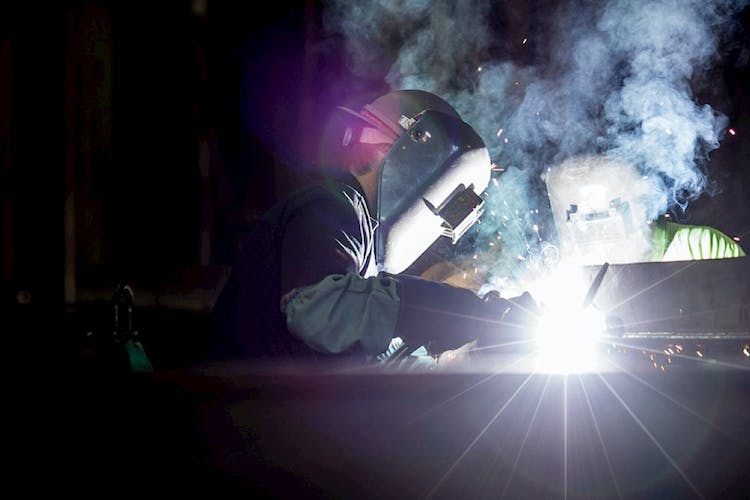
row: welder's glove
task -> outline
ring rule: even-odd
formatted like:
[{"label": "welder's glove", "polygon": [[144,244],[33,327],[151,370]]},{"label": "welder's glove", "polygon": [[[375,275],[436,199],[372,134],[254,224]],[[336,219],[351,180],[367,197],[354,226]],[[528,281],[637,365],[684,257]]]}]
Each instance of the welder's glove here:
[{"label": "welder's glove", "polygon": [[480,297],[470,290],[406,275],[397,275],[399,307],[395,336],[401,337],[408,345],[415,346],[423,345],[433,353],[456,349],[474,340],[481,346],[493,345],[528,336],[535,321],[537,310],[536,303],[528,293],[507,300],[494,293],[490,296]]},{"label": "welder's glove", "polygon": [[491,306],[505,308],[505,311],[501,320],[507,333],[521,336],[530,335],[532,330],[537,323],[540,313],[539,307],[529,292],[524,292],[518,296],[506,299],[502,298],[499,292],[493,290],[483,296],[483,300]]}]

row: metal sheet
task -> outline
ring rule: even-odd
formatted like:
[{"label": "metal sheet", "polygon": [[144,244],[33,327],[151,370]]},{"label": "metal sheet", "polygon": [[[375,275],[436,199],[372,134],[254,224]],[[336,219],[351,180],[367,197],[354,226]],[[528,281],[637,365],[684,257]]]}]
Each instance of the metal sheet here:
[{"label": "metal sheet", "polygon": [[[674,335],[736,338],[750,336],[750,257],[728,259],[670,262],[653,262],[618,265],[611,265],[593,302],[594,306],[606,312],[614,322],[620,321],[624,334],[648,336]],[[594,278],[600,267],[586,267],[590,280]]]}]

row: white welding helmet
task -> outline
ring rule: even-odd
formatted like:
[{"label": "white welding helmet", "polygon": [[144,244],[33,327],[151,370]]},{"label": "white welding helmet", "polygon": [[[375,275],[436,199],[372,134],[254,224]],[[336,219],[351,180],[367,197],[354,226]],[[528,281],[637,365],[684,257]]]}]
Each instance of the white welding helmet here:
[{"label": "white welding helmet", "polygon": [[635,165],[621,160],[604,156],[585,155],[568,159],[546,172],[545,180],[563,258],[579,265],[599,265],[605,263],[623,263],[648,261],[652,251],[650,231],[651,211],[647,202],[658,189],[654,187],[654,180],[642,175]]},{"label": "white welding helmet", "polygon": [[443,99],[431,93],[419,90],[397,90],[380,97],[357,112],[346,108],[340,108],[348,113],[359,117],[384,135],[389,136],[393,142],[387,153],[380,172],[377,208],[376,253],[379,270],[395,274],[403,271],[419,258],[440,236],[448,236],[454,244],[478,219],[482,212],[483,200],[480,196],[488,185],[491,173],[490,157],[483,141],[471,126],[462,121],[458,113]]}]

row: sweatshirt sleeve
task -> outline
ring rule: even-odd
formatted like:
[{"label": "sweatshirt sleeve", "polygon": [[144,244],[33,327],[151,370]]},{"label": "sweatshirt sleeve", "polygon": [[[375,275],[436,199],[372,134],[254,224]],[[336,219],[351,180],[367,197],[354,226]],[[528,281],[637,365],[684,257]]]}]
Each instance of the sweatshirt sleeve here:
[{"label": "sweatshirt sleeve", "polygon": [[662,261],[694,260],[728,258],[745,256],[745,253],[738,243],[723,233],[713,228],[705,226],[685,226],[678,229],[662,257]]},{"label": "sweatshirt sleeve", "polygon": [[364,278],[354,273],[328,275],[318,283],[295,290],[281,303],[289,331],[312,348],[320,352],[334,354],[346,351],[358,345],[367,354],[375,356],[385,351],[394,335],[399,306],[399,300],[396,281],[389,277],[378,277]]}]

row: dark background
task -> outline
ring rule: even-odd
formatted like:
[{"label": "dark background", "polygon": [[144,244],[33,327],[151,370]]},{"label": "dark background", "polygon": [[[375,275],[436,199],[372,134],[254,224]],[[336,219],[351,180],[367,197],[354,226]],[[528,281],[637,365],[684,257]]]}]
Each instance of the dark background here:
[{"label": "dark background", "polygon": [[[261,8],[253,2],[171,0],[151,3],[80,0],[73,2],[4,2],[0,12],[0,260],[2,275],[0,327],[26,339],[45,331],[59,343],[111,329],[109,300],[117,283],[129,283],[136,295],[136,326],[171,363],[190,332],[199,331],[233,259],[236,245],[255,219],[275,201],[315,173],[306,166],[314,152],[316,134],[332,103],[362,103],[389,89],[382,78],[354,76],[344,65],[344,39],[323,32],[320,2],[309,0],[272,2]],[[703,195],[682,217],[686,223],[709,224],[731,235],[747,236],[750,226],[749,195],[750,117],[748,98],[748,30],[726,49],[724,64],[714,69],[716,85],[696,89],[697,98],[727,115],[738,135],[727,136],[720,148],[711,153],[709,174],[718,188],[714,196]],[[544,2],[503,2],[494,7],[499,38],[486,49],[519,65],[532,64],[535,52],[513,53],[521,34],[545,29]],[[438,259],[445,254],[433,249],[424,259]],[[748,8],[742,15],[743,27],[748,25]],[[425,267],[418,262],[412,269],[417,273]]]},{"label": "dark background", "polygon": [[[363,102],[389,89],[382,79],[355,77],[343,64],[343,39],[322,32],[319,2],[310,0],[257,2],[167,0],[155,2],[76,1],[44,2],[18,0],[0,4],[0,331],[6,341],[3,354],[14,370],[4,412],[11,419],[5,430],[19,446],[5,449],[26,492],[44,489],[100,498],[102,493],[200,493],[198,486],[211,487],[212,497],[236,485],[237,491],[275,497],[415,497],[430,490],[518,385],[516,376],[471,392],[486,376],[420,377],[383,384],[381,378],[242,377],[236,371],[196,378],[180,374],[176,391],[169,371],[201,360],[208,343],[208,314],[242,237],[255,219],[283,195],[315,174],[304,165],[314,150],[316,127],[333,102]],[[650,392],[632,380],[621,381],[637,412],[669,449],[689,458],[687,472],[710,497],[745,498],[748,399],[745,375],[717,371],[685,379],[680,371],[665,379],[660,372],[646,376],[659,389],[701,410],[712,409],[716,422],[702,422]],[[750,235],[750,124],[748,35],[746,31],[716,71],[718,85],[699,89],[699,98],[726,114],[737,133],[711,154],[711,174],[720,190],[693,203],[685,221],[715,226],[731,235]],[[602,430],[614,439],[634,499],[693,494],[614,398],[601,396]],[[445,496],[489,496],[500,489],[526,427],[508,429],[506,419],[490,429],[502,446],[470,457],[445,484]],[[518,495],[555,496],[559,492],[561,431],[558,390],[531,435],[533,452],[519,465],[540,473],[517,484]],[[112,343],[112,295],[117,283],[128,283],[136,293],[135,325],[155,367],[164,369],[165,385],[121,377],[128,368],[123,349]],[[513,53],[522,34],[545,28],[543,1],[497,3],[498,32],[505,34],[489,49],[519,64],[532,64],[531,52]],[[601,456],[593,463],[580,463],[581,476],[608,481]],[[664,473],[669,479],[652,487],[638,479]],[[705,435],[712,437],[693,459],[691,447]],[[571,479],[571,494],[594,490]],[[245,482],[214,469],[246,473]],[[591,432],[570,443],[595,442]],[[530,416],[522,411],[510,420],[525,423]],[[343,456],[352,477],[338,471]],[[741,436],[732,441],[714,428]],[[441,258],[439,248],[425,258]]]}]

